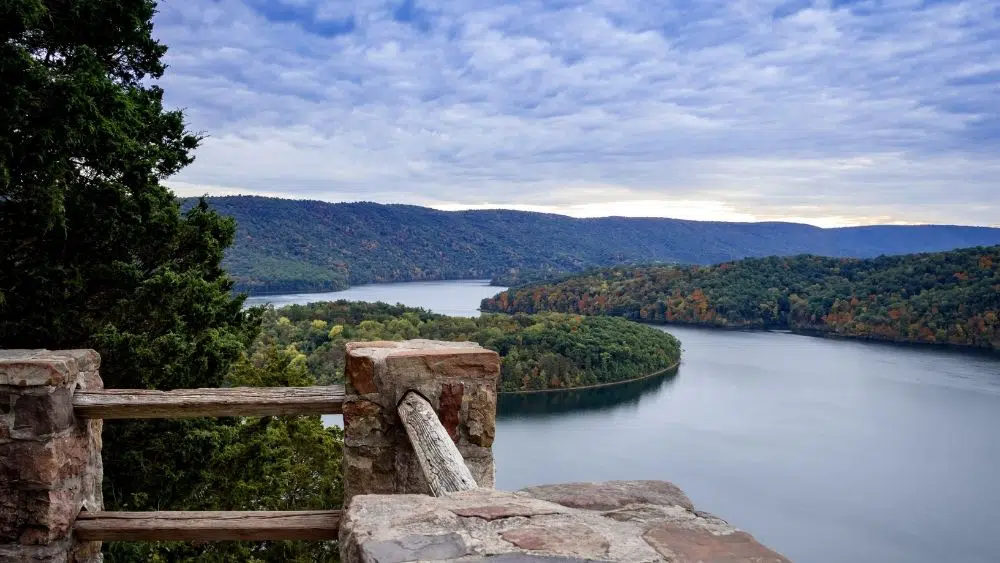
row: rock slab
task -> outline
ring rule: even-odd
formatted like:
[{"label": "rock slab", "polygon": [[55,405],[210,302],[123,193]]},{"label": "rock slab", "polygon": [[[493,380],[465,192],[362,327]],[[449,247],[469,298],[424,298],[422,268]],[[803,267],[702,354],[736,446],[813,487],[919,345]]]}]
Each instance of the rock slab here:
[{"label": "rock slab", "polygon": [[571,483],[528,488],[516,493],[482,489],[457,493],[437,498],[419,494],[355,496],[348,508],[340,528],[341,556],[343,563],[401,563],[419,561],[506,563],[586,563],[591,562],[642,563],[790,563],[787,558],[757,542],[750,534],[735,528],[719,518],[695,509],[686,495],[674,485],[661,481],[616,481],[605,483]]}]

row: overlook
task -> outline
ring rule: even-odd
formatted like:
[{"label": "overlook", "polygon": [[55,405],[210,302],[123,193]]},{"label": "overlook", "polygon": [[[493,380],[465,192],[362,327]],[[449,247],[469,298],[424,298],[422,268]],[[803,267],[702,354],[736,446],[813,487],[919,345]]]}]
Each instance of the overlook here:
[{"label": "overlook", "polygon": [[487,1],[481,0],[7,0],[0,2],[0,561],[53,563],[620,562],[997,563],[1000,429],[1000,73],[1000,15],[995,0],[840,2],[632,0]]},{"label": "overlook", "polygon": [[[407,561],[605,561],[636,562],[714,560],[781,563],[788,560],[711,514],[696,510],[684,493],[668,482],[628,481],[537,486],[515,493],[493,492],[496,385],[500,370],[498,355],[475,344],[415,340],[400,342],[353,343],[347,347],[346,387],[197,389],[168,391],[104,390],[99,374],[100,358],[94,351],[7,350],[0,353],[0,385],[4,390],[2,456],[6,486],[1,490],[0,556],[10,560],[101,561],[101,541],[339,540],[342,562],[399,563]],[[215,416],[298,415],[316,413],[344,412],[344,479],[346,510],[263,512],[104,512],[102,494],[101,419]]]}]

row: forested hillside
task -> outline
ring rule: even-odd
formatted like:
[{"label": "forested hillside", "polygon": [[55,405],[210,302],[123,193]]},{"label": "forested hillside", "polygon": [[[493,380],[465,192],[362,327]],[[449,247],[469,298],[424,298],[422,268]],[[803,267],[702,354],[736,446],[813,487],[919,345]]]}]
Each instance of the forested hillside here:
[{"label": "forested hillside", "polygon": [[944,226],[895,226],[830,229],[787,223],[729,223],[633,218],[574,219],[567,216],[499,210],[445,212],[421,207],[367,203],[337,204],[244,196],[209,198],[212,208],[237,220],[238,232],[234,246],[227,253],[224,265],[237,282],[237,289],[252,292],[281,292],[331,290],[367,282],[504,277],[519,279],[519,270],[528,269],[534,279],[556,272],[578,272],[589,268],[634,263],[680,263],[709,264],[751,256],[812,254],[859,257],[943,250],[971,246],[1000,244],[1000,229]]},{"label": "forested hillside", "polygon": [[397,340],[420,338],[450,341],[474,341],[499,353],[502,361],[500,390],[517,391],[568,388],[623,381],[648,375],[677,364],[680,356],[679,342],[669,334],[622,319],[549,313],[536,315],[484,315],[478,318],[449,317],[399,305],[339,301],[290,306],[266,312],[261,336],[254,346],[255,355],[266,355],[267,350],[278,350],[296,355],[296,362],[303,363],[321,384],[343,381],[344,344],[351,341]]},{"label": "forested hillside", "polygon": [[784,328],[882,340],[951,344],[1000,350],[1000,245],[943,252],[861,260],[812,256],[754,258],[708,266],[682,266],[623,267],[594,271],[549,285],[539,284],[509,290],[482,302],[483,311],[521,312],[556,311],[572,313],[613,315],[644,321],[709,325],[727,327]]}]

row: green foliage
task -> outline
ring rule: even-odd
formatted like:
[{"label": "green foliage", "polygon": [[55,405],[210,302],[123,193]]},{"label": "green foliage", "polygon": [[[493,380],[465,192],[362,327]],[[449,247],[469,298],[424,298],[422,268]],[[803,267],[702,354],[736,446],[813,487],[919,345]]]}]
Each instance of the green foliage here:
[{"label": "green foliage", "polygon": [[707,264],[753,256],[808,254],[861,257],[944,250],[963,247],[1000,244],[1000,229],[945,226],[898,226],[827,229],[787,223],[759,223],[749,224],[618,217],[579,219],[556,215],[500,210],[448,212],[412,206],[286,200],[244,196],[211,198],[212,208],[239,221],[239,235],[224,264],[237,281],[237,288],[257,293],[331,290],[362,283],[398,281],[491,278],[513,285],[595,267],[640,263],[686,263]]},{"label": "green foliage", "polygon": [[[153,2],[47,2],[26,0],[0,3],[0,199],[0,291],[5,297],[0,313],[0,347],[96,348],[104,358],[102,374],[108,387],[167,387],[216,386],[256,332],[258,315],[241,311],[242,300],[230,297],[232,283],[220,267],[223,251],[233,240],[236,225],[199,202],[182,215],[177,200],[159,181],[189,162],[198,139],[185,131],[180,113],[163,110],[162,91],[148,82],[161,75],[163,47],[150,36]],[[174,422],[108,424],[104,437],[107,507],[140,509],[186,506],[199,491],[200,475],[217,439],[217,422]]]},{"label": "green foliage", "polygon": [[677,363],[680,353],[679,343],[672,336],[652,328],[620,319],[557,314],[527,315],[484,315],[477,318],[449,317],[397,305],[339,301],[293,306],[266,312],[261,336],[255,345],[259,349],[281,348],[303,357],[311,372],[323,383],[342,381],[345,344],[350,341],[395,340],[418,338],[452,341],[474,341],[499,353],[502,360],[500,390],[510,391],[576,387],[627,380],[657,372]]},{"label": "green foliage", "polygon": [[784,328],[882,340],[933,343],[1000,349],[1000,246],[972,248],[940,253],[887,257],[864,260],[804,256],[740,260],[709,267],[634,267],[599,270],[547,285],[535,285],[508,290],[482,302],[483,311],[523,312],[552,311],[620,316],[634,320],[757,328]]},{"label": "green foliage", "polygon": [[[208,462],[203,464],[196,496],[192,495],[184,509],[199,510],[293,510],[328,509],[341,506],[343,490],[340,466],[343,454],[343,434],[339,427],[325,428],[319,416],[293,416],[231,419],[227,424],[191,432],[184,439],[203,439],[209,442],[202,452]],[[199,545],[176,542],[114,544],[110,554],[113,561],[288,561],[305,562],[338,560],[337,542],[272,542],[215,542]],[[307,386],[316,384],[301,354],[271,346],[262,346],[251,356],[246,356],[234,365],[224,382],[228,386]],[[128,453],[140,463],[150,463],[151,452],[138,449]],[[158,444],[162,440],[155,434],[146,438]],[[183,450],[185,443],[175,445]]]},{"label": "green foliage", "polygon": [[508,270],[494,275],[490,281],[490,285],[508,287],[516,287],[530,284],[541,283],[551,283],[570,276],[568,272],[549,270],[538,270],[518,268],[512,268]]},{"label": "green foliage", "polygon": [[[0,347],[96,348],[103,358],[101,374],[107,387],[165,389],[239,384],[278,385],[313,381],[299,359],[280,350],[262,350],[250,359],[244,352],[259,330],[260,310],[242,311],[243,298],[232,297],[232,282],[220,266],[224,250],[233,243],[236,222],[212,212],[204,201],[187,203],[185,212],[161,181],[191,161],[198,138],[185,130],[181,113],[163,109],[161,90],[153,83],[165,70],[160,60],[166,49],[151,36],[154,1],[71,1],[14,0],[0,3],[0,246]],[[104,426],[105,507],[111,510],[221,509],[233,507],[339,507],[340,433],[323,428],[318,417],[290,419],[114,421]],[[241,560],[325,560],[333,557],[331,545],[277,544],[141,544],[107,543],[108,561]]]}]

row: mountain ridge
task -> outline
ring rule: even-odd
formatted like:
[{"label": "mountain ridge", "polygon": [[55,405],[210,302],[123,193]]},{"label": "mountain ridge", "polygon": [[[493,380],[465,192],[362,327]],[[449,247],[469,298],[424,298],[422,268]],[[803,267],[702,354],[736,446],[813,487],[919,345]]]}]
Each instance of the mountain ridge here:
[{"label": "mountain ridge", "polygon": [[[756,256],[810,254],[860,258],[1000,244],[1000,228],[950,225],[883,225],[824,229],[818,226],[785,222],[739,223],[662,218],[605,217],[580,219],[557,214],[510,210],[445,211],[406,204],[340,203],[247,196],[206,197],[212,208],[238,221],[237,237],[224,262],[239,290],[253,293],[339,290],[362,283],[448,279],[482,279],[524,270],[570,273],[617,264],[666,263],[709,264]],[[194,198],[181,199],[184,208],[193,204]]]}]

